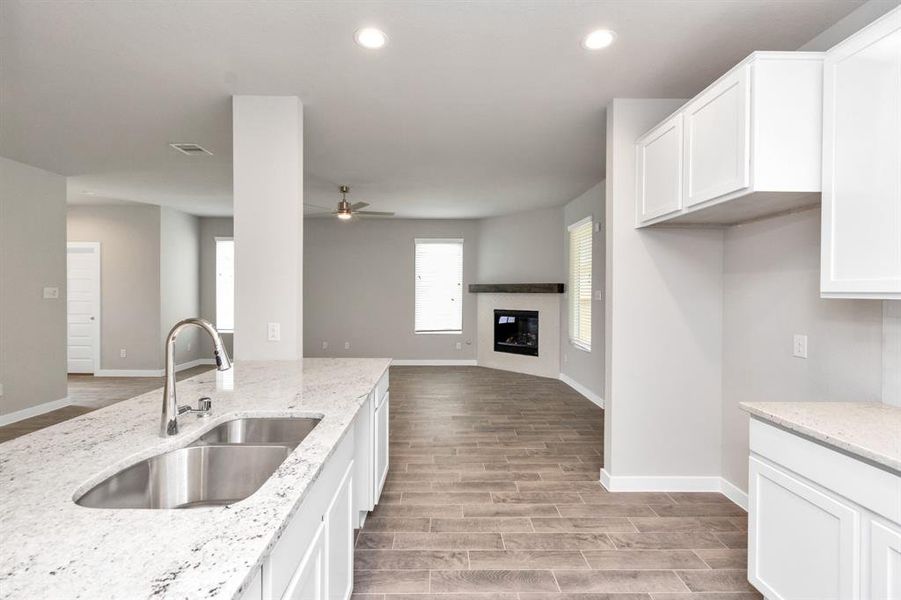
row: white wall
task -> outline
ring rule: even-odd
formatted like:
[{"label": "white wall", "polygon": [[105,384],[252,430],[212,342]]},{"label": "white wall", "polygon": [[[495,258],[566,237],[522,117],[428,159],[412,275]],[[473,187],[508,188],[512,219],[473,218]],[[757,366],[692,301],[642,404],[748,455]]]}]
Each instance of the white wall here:
[{"label": "white wall", "polygon": [[[594,299],[592,305],[592,345],[590,353],[570,344],[568,330],[569,316],[567,300],[568,294],[563,298],[560,325],[561,373],[599,398],[603,398],[605,381],[605,329],[604,300]],[[593,222],[601,224],[600,231],[593,233],[592,246],[592,289],[603,293],[605,286],[606,249],[605,240],[605,182],[602,181],[564,206],[562,229],[564,236],[562,241],[564,268],[568,269],[569,253],[568,226],[588,216],[592,217]]]},{"label": "white wall", "polygon": [[723,235],[721,231],[699,230],[635,230],[635,140],[684,101],[615,99],[607,108],[606,253],[606,313],[605,472],[616,478],[635,476],[719,476],[721,412]]},{"label": "white wall", "polygon": [[[814,210],[725,229],[723,356],[723,476],[742,490],[747,490],[748,415],[738,407],[739,402],[766,401],[879,401],[882,393],[882,302],[872,300],[820,299],[820,210]],[[802,359],[791,356],[793,334],[808,335],[808,359]]]},{"label": "white wall", "polygon": [[[68,241],[89,242],[101,242],[101,368],[108,370],[158,370],[162,368],[161,341],[160,249],[161,209],[156,205],[125,205],[69,206],[66,219]],[[122,358],[119,351],[126,348],[127,357]]]},{"label": "white wall", "polygon": [[[479,239],[477,221],[433,220],[366,220],[343,222],[333,219],[307,219],[305,223],[304,290],[304,356],[345,356],[429,360],[475,360],[476,296],[465,291],[475,281]],[[462,335],[414,334],[414,240],[419,237],[464,238],[464,260],[463,331]],[[320,347],[324,340],[330,345],[325,351]],[[345,340],[352,345],[348,351],[343,346]],[[461,342],[462,350],[454,349],[457,342]]]},{"label": "white wall", "polygon": [[[164,346],[167,335],[174,324],[182,319],[200,316],[199,290],[200,286],[199,275],[200,230],[198,218],[180,211],[163,207],[160,214],[160,331],[159,347],[161,354],[161,364],[165,364]],[[184,364],[201,357],[200,338],[209,336],[192,326],[178,335],[175,346],[175,364]],[[210,353],[203,358],[211,358]]]},{"label": "white wall", "polygon": [[[300,358],[302,354],[303,332],[302,284],[303,272],[303,107],[296,96],[233,96],[233,172],[236,299],[235,304],[235,354],[238,359],[272,360]],[[280,323],[280,341],[268,341],[268,323]]]},{"label": "white wall", "polygon": [[562,211],[559,207],[548,208],[479,220],[478,283],[558,283],[567,281],[563,250]]},{"label": "white wall", "polygon": [[[229,217],[203,217],[199,219],[200,229],[200,315],[216,325],[216,237],[233,237],[233,219]],[[212,341],[205,335],[200,338],[201,358],[212,357],[213,348]],[[220,333],[230,357],[233,353],[233,333]]]},{"label": "white wall", "polygon": [[[67,393],[66,300],[66,185],[64,177],[0,157],[0,380],[3,390],[0,400],[0,416],[43,404],[64,399]],[[59,299],[43,299],[44,286],[59,287]]]}]

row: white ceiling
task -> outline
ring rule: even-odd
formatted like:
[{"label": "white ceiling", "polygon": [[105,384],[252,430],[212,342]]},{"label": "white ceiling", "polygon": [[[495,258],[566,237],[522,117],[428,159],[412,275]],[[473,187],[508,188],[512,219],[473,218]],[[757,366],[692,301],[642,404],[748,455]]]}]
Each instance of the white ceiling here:
[{"label": "white ceiling", "polygon": [[[352,185],[351,201],[368,201],[374,210],[394,210],[402,217],[479,217],[563,204],[604,177],[604,107],[612,97],[689,97],[753,50],[793,50],[858,6],[857,0],[515,1],[176,2],[62,1],[26,2],[2,0],[0,14],[0,155],[69,176],[70,202],[138,201],[173,206],[201,216],[231,213],[230,95],[235,94],[298,95],[305,106],[305,202],[331,207],[338,200],[337,184]],[[380,51],[367,51],[353,44],[353,31],[372,24],[388,32],[390,44]],[[612,28],[619,34],[614,46],[591,54],[580,46],[582,36],[596,27]],[[167,147],[169,142],[196,142],[215,153],[213,157],[186,157]]]}]

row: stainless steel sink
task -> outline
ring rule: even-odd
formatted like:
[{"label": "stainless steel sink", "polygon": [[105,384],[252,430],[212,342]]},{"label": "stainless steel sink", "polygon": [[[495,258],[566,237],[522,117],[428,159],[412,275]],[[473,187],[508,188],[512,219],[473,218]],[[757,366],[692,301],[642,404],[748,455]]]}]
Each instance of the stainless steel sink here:
[{"label": "stainless steel sink", "polygon": [[182,448],[149,458],[119,472],[100,483],[77,499],[76,503],[84,507],[115,509],[125,508],[138,509],[156,509],[189,508],[230,504],[248,497],[260,488],[292,451],[292,447],[285,445],[208,445]]},{"label": "stainless steel sink", "polygon": [[191,445],[218,444],[276,444],[288,446],[294,448],[304,439],[308,436],[321,419],[315,418],[240,418],[222,423],[199,438]]}]

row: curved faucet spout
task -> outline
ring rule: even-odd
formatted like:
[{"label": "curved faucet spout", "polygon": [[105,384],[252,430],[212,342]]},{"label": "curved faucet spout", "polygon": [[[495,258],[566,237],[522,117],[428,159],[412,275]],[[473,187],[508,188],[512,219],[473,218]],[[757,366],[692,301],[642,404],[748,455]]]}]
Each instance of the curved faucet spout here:
[{"label": "curved faucet spout", "polygon": [[230,369],[232,365],[219,332],[209,321],[199,318],[187,318],[176,323],[170,331],[167,337],[165,347],[165,380],[161,424],[161,437],[167,437],[178,433],[178,420],[179,408],[177,404],[175,369],[175,342],[178,335],[185,327],[196,326],[207,332],[212,339],[214,346],[214,356],[218,370],[223,371]]}]

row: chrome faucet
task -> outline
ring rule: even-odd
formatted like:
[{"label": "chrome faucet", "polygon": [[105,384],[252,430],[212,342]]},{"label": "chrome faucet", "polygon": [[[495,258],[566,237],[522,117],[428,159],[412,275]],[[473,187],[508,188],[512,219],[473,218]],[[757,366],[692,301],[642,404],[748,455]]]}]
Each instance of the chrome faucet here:
[{"label": "chrome faucet", "polygon": [[162,437],[178,434],[178,416],[189,412],[203,414],[208,414],[211,408],[211,400],[207,398],[201,398],[196,409],[186,406],[178,406],[176,395],[176,380],[174,351],[176,338],[182,329],[191,325],[199,327],[208,333],[214,342],[214,356],[218,371],[226,371],[232,366],[220,335],[216,329],[209,321],[199,318],[188,318],[176,323],[168,334],[165,347],[165,382],[160,433]]}]

